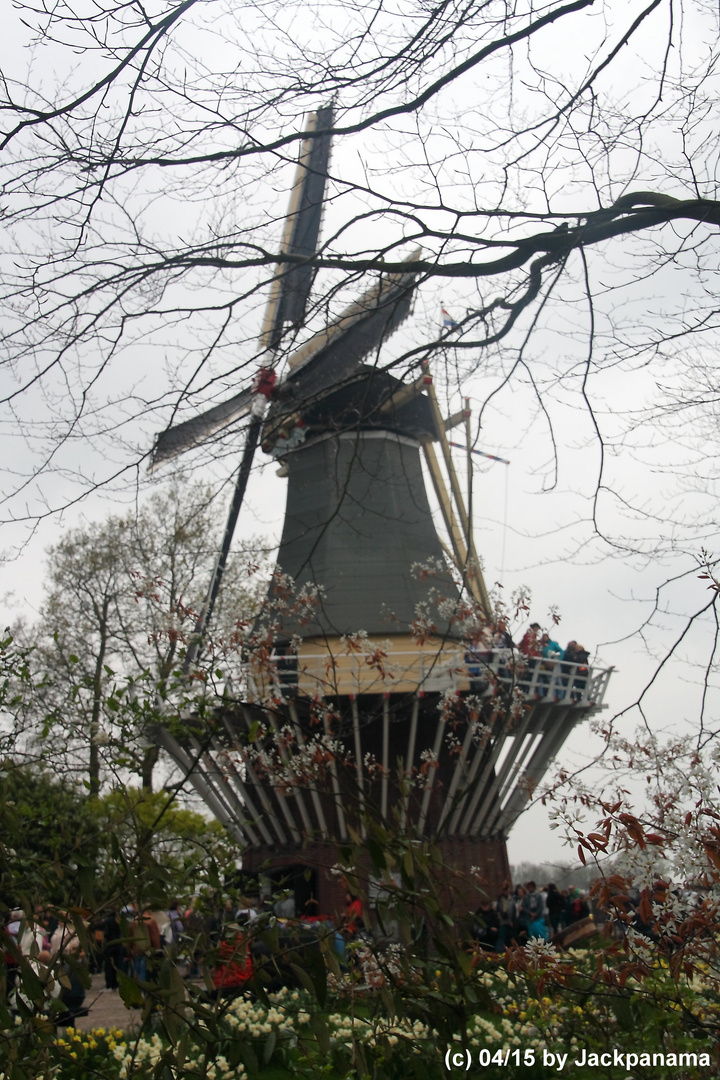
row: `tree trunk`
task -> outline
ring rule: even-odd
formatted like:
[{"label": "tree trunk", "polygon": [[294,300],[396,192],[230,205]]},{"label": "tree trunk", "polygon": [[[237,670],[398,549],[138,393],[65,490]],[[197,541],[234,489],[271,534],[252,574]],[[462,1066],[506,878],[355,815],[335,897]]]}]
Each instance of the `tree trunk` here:
[{"label": "tree trunk", "polygon": [[107,647],[107,615],[109,602],[106,598],[103,604],[101,616],[98,621],[100,634],[98,651],[96,659],[93,677],[93,698],[89,737],[89,794],[91,798],[99,797],[100,787],[100,763],[99,746],[100,720],[102,712],[103,677],[104,664]]},{"label": "tree trunk", "polygon": [[153,789],[153,771],[159,757],[159,748],[156,744],[146,748],[143,753],[141,768],[142,790],[150,793]]}]

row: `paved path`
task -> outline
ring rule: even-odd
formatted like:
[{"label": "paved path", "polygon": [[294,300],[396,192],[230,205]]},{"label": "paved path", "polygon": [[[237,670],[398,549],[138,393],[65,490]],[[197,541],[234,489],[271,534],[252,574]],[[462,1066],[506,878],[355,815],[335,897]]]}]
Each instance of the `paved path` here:
[{"label": "paved path", "polygon": [[103,973],[91,976],[92,982],[91,989],[86,992],[85,1005],[90,1009],[89,1016],[77,1018],[76,1029],[85,1031],[99,1027],[108,1028],[113,1026],[125,1030],[137,1027],[139,1020],[139,1011],[127,1009],[117,991],[104,991],[105,981]]}]

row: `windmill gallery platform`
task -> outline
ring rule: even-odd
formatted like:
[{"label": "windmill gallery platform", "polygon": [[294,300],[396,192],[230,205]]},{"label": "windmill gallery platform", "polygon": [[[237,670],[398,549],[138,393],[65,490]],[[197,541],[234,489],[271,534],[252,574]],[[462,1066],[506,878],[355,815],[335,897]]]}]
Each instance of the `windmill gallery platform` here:
[{"label": "windmill gallery platform", "polygon": [[[277,460],[288,481],[286,513],[275,575],[242,672],[210,731],[202,732],[190,721],[184,735],[160,728],[156,738],[179,764],[213,811],[243,844],[243,870],[258,875],[264,888],[289,890],[296,913],[343,910],[343,888],[334,870],[343,844],[366,837],[370,823],[437,843],[461,904],[476,908],[478,883],[493,895],[509,872],[505,841],[515,821],[573,727],[601,707],[610,672],[559,662],[524,661],[510,647],[497,648],[497,620],[485,588],[468,515],[445,433],[470,418],[467,408],[452,417],[442,417],[428,367],[422,364],[409,379],[398,379],[377,359],[386,340],[408,314],[416,282],[411,255],[407,271],[381,276],[363,296],[288,358],[279,379],[268,365],[251,390],[162,434],[155,449],[157,464],[251,413],[231,519],[190,660],[197,662],[256,444]],[[312,120],[301,157],[282,250],[311,256],[316,249],[329,149],[330,111]],[[262,341],[267,351],[280,346],[284,324],[301,325],[304,306],[298,299],[306,285],[280,264]],[[439,539],[425,486],[428,475],[447,539]],[[369,897],[382,882],[366,880]]]}]

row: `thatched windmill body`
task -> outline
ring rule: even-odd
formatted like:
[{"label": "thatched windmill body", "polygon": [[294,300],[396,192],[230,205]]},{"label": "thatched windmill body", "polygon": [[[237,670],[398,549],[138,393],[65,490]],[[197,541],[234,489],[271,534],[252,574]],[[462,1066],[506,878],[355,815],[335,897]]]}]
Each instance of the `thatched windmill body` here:
[{"label": "thatched windmill body", "polygon": [[[366,831],[368,816],[419,836],[437,836],[449,868],[460,874],[480,866],[492,891],[509,872],[504,839],[574,724],[600,706],[608,674],[516,665],[505,650],[493,650],[485,632],[493,618],[446,432],[469,419],[468,409],[446,419],[441,415],[429,371],[424,367],[411,383],[399,380],[378,362],[381,346],[409,313],[417,276],[412,270],[382,277],[325,329],[295,351],[278,378],[272,361],[288,327],[301,328],[312,283],[311,259],[317,248],[328,167],[332,118],[329,108],[313,116],[302,149],[281,251],[291,260],[280,264],[274,280],[263,333],[264,364],[253,386],[199,417],[167,430],[157,441],[155,466],[249,415],[244,453],[223,546],[187,662],[195,662],[214,604],[256,447],[275,456],[288,480],[287,506],[275,577],[263,618],[268,648],[249,660],[240,696],[221,712],[216,733],[206,741],[189,727],[185,739],[162,729],[157,738],[186,772],[211,809],[244,842],[244,868],[291,881],[299,911],[310,898],[325,912],[341,907],[340,887],[327,871],[337,862],[337,846]],[[438,538],[425,487],[423,458],[445,526],[447,545]]]}]

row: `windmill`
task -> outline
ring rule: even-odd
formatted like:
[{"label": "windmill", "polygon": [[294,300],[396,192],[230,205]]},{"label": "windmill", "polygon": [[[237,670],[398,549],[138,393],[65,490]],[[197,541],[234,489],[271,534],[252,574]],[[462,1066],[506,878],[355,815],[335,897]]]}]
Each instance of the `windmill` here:
[{"label": "windmill", "polygon": [[[244,844],[244,867],[293,880],[298,907],[311,897],[327,912],[339,907],[338,890],[325,871],[337,861],[337,844],[364,831],[368,813],[424,835],[439,834],[448,862],[460,870],[483,865],[492,888],[509,874],[504,840],[535,786],[576,722],[600,707],[609,673],[519,666],[481,637],[480,629],[492,623],[492,613],[447,432],[464,423],[470,461],[470,408],[444,418],[426,365],[409,382],[399,379],[376,361],[381,347],[409,314],[417,281],[417,251],[409,256],[406,270],[382,276],[323,330],[295,349],[278,375],[274,364],[288,327],[301,332],[312,284],[329,161],[332,114],[329,107],[312,116],[302,145],[281,250],[290,259],[280,262],[273,281],[261,339],[262,363],[253,385],[203,414],[166,430],[155,443],[154,468],[247,417],[245,444],[223,544],[186,661],[196,663],[212,612],[257,447],[276,458],[288,480],[287,506],[277,566],[264,615],[271,651],[248,663],[242,695],[222,709],[212,738],[202,739],[190,723],[183,737],[162,727],[156,737],[186,773],[213,811]],[[425,486],[422,456],[445,527],[446,544],[437,535]],[[247,740],[260,727],[276,737],[272,750]],[[313,781],[313,761],[323,758],[325,787]],[[475,637],[475,649],[468,653],[467,636]]]}]

